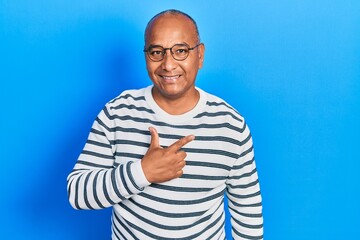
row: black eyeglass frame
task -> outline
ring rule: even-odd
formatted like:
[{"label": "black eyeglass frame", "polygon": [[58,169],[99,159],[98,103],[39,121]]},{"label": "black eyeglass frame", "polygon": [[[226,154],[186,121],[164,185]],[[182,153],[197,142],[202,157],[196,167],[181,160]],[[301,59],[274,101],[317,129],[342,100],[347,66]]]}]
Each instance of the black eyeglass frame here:
[{"label": "black eyeglass frame", "polygon": [[[189,55],[189,51],[187,55],[184,59],[177,59],[174,55],[175,53],[171,50],[176,46],[183,46],[187,47],[188,51],[194,50],[194,49],[203,44],[204,43],[199,43],[192,48],[188,46],[190,45],[184,44],[176,44],[169,48],[165,48],[159,45],[151,45],[146,49],[143,50],[143,52],[146,52],[150,60],[154,62],[159,62],[163,60],[165,56],[167,50],[170,50],[171,55],[175,60],[180,61],[184,61]],[[153,47],[161,47],[163,49],[162,52],[162,58],[158,60],[155,60],[151,58],[149,51],[151,48],[155,48]]]}]

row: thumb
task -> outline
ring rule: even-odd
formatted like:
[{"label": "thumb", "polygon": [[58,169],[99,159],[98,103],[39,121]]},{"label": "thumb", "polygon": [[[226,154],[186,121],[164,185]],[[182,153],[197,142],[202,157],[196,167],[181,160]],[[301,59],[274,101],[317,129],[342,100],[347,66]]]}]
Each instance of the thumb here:
[{"label": "thumb", "polygon": [[160,147],[159,141],[159,137],[156,129],[152,127],[149,127],[149,129],[151,136],[150,147],[148,148],[156,148]]}]

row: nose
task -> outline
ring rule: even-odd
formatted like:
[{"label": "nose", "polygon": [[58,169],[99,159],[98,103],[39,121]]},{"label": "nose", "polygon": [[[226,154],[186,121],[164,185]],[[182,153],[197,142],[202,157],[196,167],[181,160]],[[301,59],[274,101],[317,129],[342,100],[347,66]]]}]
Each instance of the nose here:
[{"label": "nose", "polygon": [[163,70],[167,71],[171,71],[177,67],[177,62],[173,57],[171,53],[170,49],[166,49],[166,54],[164,56],[163,63],[162,61],[162,66]]}]

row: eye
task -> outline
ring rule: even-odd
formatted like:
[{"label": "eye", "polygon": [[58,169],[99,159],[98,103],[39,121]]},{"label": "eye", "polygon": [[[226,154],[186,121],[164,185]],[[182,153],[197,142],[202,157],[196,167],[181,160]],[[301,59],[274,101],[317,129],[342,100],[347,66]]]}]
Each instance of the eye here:
[{"label": "eye", "polygon": [[177,48],[175,52],[177,54],[186,54],[188,51],[189,50],[185,47],[179,47],[181,48]]},{"label": "eye", "polygon": [[163,51],[159,50],[151,49],[153,50],[149,50],[150,55],[154,56],[158,56],[163,55]]}]

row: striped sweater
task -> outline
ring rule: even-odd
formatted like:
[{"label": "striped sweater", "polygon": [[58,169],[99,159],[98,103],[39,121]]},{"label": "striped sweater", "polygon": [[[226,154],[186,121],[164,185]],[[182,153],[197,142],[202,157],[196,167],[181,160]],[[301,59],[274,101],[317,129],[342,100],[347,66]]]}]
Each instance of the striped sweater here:
[{"label": "striped sweater", "polygon": [[[112,239],[225,239],[224,193],[228,196],[232,228],[233,239],[263,239],[263,225],[261,197],[250,131],[241,115],[223,100],[199,89],[200,99],[197,105],[190,111],[181,115],[171,115],[162,110],[152,98],[151,90],[152,86],[143,89],[126,91],[108,103],[96,118],[84,148],[67,180],[69,201],[75,209],[100,209],[113,206],[112,225]],[[182,147],[187,155],[182,177],[159,184],[149,184],[141,168],[141,160],[149,147],[151,135],[148,129],[151,125],[157,129],[161,146],[167,147],[182,137],[191,134],[195,135],[195,140]]]}]

